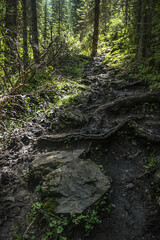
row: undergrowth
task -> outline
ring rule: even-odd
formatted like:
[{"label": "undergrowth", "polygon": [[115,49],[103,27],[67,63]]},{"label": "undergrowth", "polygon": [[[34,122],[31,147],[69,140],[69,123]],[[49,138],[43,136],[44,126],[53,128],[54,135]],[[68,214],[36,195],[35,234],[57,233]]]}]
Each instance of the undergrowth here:
[{"label": "undergrowth", "polygon": [[1,130],[0,131],[0,137],[1,143],[12,132],[22,128],[25,122],[31,121],[35,118],[46,116],[48,119],[52,114],[56,108],[63,107],[67,106],[75,102],[85,91],[87,87],[80,81],[83,76],[83,67],[88,60],[86,57],[80,56],[73,56],[75,57],[70,57],[64,62],[57,64],[57,69],[53,69],[53,67],[49,67],[45,69],[38,70],[33,76],[28,75],[27,78],[29,79],[27,83],[23,88],[19,90],[15,96],[9,101],[7,103],[4,107],[0,121]]},{"label": "undergrowth", "polygon": [[54,214],[55,203],[53,198],[48,198],[43,200],[39,202],[35,202],[32,206],[31,210],[27,217],[28,227],[23,235],[17,228],[15,234],[15,240],[30,239],[35,239],[39,238],[41,240],[52,240],[50,239],[59,240],[63,240],[72,239],[72,235],[78,228],[80,232],[83,233],[86,238],[90,235],[94,228],[101,224],[103,217],[110,212],[111,207],[108,202],[108,192],[104,196],[91,207],[87,209],[84,213],[80,214],[71,213],[69,214]]},{"label": "undergrowth", "polygon": [[110,51],[106,56],[104,63],[107,63],[109,67],[113,68],[115,72],[118,77],[124,77],[129,80],[144,80],[145,84],[149,86],[149,90],[156,90],[160,89],[160,67],[159,69],[160,61],[160,57],[156,55],[153,56],[149,58],[143,58],[139,59],[136,54],[132,49],[131,51],[127,49],[118,48],[117,45],[110,49]]}]

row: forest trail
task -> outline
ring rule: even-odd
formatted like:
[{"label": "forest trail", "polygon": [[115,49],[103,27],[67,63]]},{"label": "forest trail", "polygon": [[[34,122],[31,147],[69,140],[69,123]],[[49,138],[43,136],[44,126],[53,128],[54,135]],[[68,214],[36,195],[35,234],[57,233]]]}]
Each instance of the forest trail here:
[{"label": "forest trail", "polygon": [[20,134],[15,132],[9,144],[1,154],[1,164],[2,169],[0,174],[1,180],[1,195],[0,200],[1,204],[0,211],[1,218],[0,223],[1,227],[0,232],[2,239],[9,240],[9,234],[11,234],[11,226],[20,224],[25,225],[24,220],[24,216],[30,208],[31,203],[36,200],[36,196],[28,189],[24,180],[24,176],[28,170],[29,165],[37,154],[43,152],[49,152],[58,150],[74,151],[78,149],[84,148],[86,152],[85,158],[93,160],[97,164],[103,166],[104,174],[112,179],[111,184],[111,191],[110,198],[111,210],[109,214],[103,218],[102,224],[95,229],[89,237],[84,237],[83,233],[78,231],[72,235],[71,240],[82,240],[86,239],[95,240],[160,240],[160,232],[159,225],[160,217],[158,203],[158,193],[156,188],[160,181],[158,173],[160,172],[160,112],[159,108],[160,98],[159,92],[150,92],[143,81],[135,81],[127,79],[118,79],[113,72],[114,70],[103,64],[103,56],[96,57],[85,66],[84,71],[85,77],[83,82],[90,83],[90,87],[83,97],[79,98],[77,102],[64,109],[55,110],[50,118],[36,119],[31,123],[26,123],[26,127]]}]

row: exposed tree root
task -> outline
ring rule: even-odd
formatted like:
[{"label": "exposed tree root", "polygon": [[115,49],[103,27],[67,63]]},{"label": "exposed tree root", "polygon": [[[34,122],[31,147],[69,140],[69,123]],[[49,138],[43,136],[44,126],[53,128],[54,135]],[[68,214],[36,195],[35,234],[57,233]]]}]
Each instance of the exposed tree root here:
[{"label": "exposed tree root", "polygon": [[75,133],[71,133],[51,135],[46,135],[42,136],[37,139],[36,140],[34,146],[37,147],[45,146],[49,143],[63,143],[67,141],[73,140],[77,141],[81,140],[82,141],[87,140],[92,141],[101,140],[105,140],[115,134],[124,127],[127,127],[134,132],[134,135],[147,140],[148,141],[154,142],[156,143],[160,142],[160,136],[158,135],[152,134],[144,130],[142,126],[138,124],[137,124],[136,120],[139,120],[143,118],[141,117],[134,117],[130,116],[123,120],[115,127],[113,129],[112,127],[110,131],[102,134],[91,134]]},{"label": "exposed tree root", "polygon": [[148,92],[144,94],[140,95],[131,96],[123,98],[120,98],[114,101],[107,103],[103,105],[102,105],[95,110],[94,114],[98,113],[102,111],[108,110],[117,111],[121,108],[124,107],[131,107],[137,104],[140,104],[145,102],[149,103],[156,102],[160,102],[160,93],[159,91],[157,92]]},{"label": "exposed tree root", "polygon": [[118,86],[115,88],[120,90],[121,88],[121,90],[126,88],[129,87],[142,86],[146,86],[147,85],[145,81],[143,80],[139,80],[134,82],[123,84],[120,86]]},{"label": "exposed tree root", "polygon": [[52,135],[45,135],[38,138],[35,143],[36,146],[41,145],[41,146],[46,143],[49,142],[64,142],[68,140],[104,140],[118,132],[121,128],[128,124],[130,121],[142,119],[143,118],[129,116],[124,120],[121,121],[117,126],[113,128],[108,132],[101,134],[92,134],[74,133],[68,133]]}]

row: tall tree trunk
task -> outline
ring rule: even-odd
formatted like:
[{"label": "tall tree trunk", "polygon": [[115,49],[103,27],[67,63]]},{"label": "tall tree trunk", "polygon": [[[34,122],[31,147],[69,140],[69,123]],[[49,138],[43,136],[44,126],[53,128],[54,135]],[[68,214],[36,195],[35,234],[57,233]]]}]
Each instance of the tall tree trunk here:
[{"label": "tall tree trunk", "polygon": [[32,44],[34,59],[36,63],[39,63],[40,52],[39,51],[39,44],[38,35],[37,20],[37,15],[36,0],[31,0],[31,2],[30,0],[31,4],[32,20]]},{"label": "tall tree trunk", "polygon": [[50,23],[50,36],[52,42],[53,40],[53,30],[54,16],[54,0],[52,0],[51,3],[51,15],[49,23]]},{"label": "tall tree trunk", "polygon": [[152,31],[152,23],[153,11],[154,1],[152,0],[147,0],[146,11],[146,22],[145,27],[146,25],[145,36],[145,55],[146,57],[150,57],[151,55],[151,47]]},{"label": "tall tree trunk", "polygon": [[58,35],[60,39],[61,36],[61,1],[59,0],[58,11]]},{"label": "tall tree trunk", "polygon": [[[5,62],[4,62],[6,70],[10,71],[7,73],[9,74],[14,74],[16,70],[15,65],[13,64],[16,58],[17,42],[16,44],[17,36],[17,0],[6,0],[5,2],[6,6],[5,19],[6,39],[5,40],[6,49],[7,51],[5,53]],[[12,70],[12,73],[11,72],[10,70]]]},{"label": "tall tree trunk", "polygon": [[148,57],[149,57],[151,52],[151,46],[152,28],[152,16],[153,6],[152,0],[141,0],[141,16],[140,31],[139,36],[138,53],[138,57],[143,57],[141,58]]},{"label": "tall tree trunk", "polygon": [[144,53],[143,49],[144,45],[144,34],[145,18],[145,2],[141,0],[140,1],[140,5],[139,5],[141,9],[140,10],[140,22],[139,35],[138,50],[138,57],[144,57]]},{"label": "tall tree trunk", "polygon": [[23,25],[23,63],[25,68],[27,67],[28,63],[28,48],[27,33],[27,9],[26,0],[22,0],[22,9]]},{"label": "tall tree trunk", "polygon": [[45,0],[44,14],[44,40],[48,39],[47,38],[47,0]]},{"label": "tall tree trunk", "polygon": [[128,0],[125,0],[125,18],[126,26],[128,23],[128,12],[129,4]]},{"label": "tall tree trunk", "polygon": [[137,1],[134,6],[135,23],[135,42],[137,46],[139,42],[139,41],[141,26],[141,3],[142,5],[141,0],[137,0]]},{"label": "tall tree trunk", "polygon": [[5,22],[5,26],[6,30],[8,30],[7,34],[11,37],[16,40],[17,38],[17,2],[18,4],[17,0],[6,0],[6,9]]},{"label": "tall tree trunk", "polygon": [[97,52],[98,41],[99,29],[99,24],[100,8],[100,0],[95,0],[95,8],[94,12],[95,10],[94,24],[94,28],[93,39],[92,48],[92,52],[91,56],[94,56],[92,57],[96,56]]}]

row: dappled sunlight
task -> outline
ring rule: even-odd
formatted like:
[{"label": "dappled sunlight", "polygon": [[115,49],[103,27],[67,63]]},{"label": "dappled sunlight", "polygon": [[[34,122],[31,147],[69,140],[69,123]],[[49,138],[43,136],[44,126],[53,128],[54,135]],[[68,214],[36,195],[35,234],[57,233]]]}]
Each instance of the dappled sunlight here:
[{"label": "dappled sunlight", "polygon": [[136,240],[160,240],[159,222],[160,218],[160,115],[160,26],[159,22],[160,12],[160,0],[140,0],[26,0],[0,0],[0,143],[0,239],[7,240]]}]

